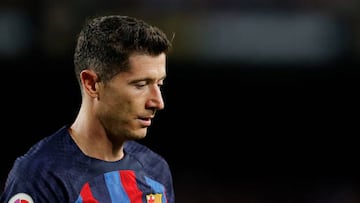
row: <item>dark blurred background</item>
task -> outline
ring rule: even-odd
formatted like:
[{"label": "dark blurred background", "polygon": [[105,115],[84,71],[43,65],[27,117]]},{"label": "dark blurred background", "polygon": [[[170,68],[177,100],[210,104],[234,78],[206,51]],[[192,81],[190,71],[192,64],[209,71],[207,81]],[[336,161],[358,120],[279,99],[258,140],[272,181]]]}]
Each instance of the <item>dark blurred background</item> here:
[{"label": "dark blurred background", "polygon": [[359,105],[360,9],[358,0],[237,0],[198,0],[192,1],[170,0],[101,1],[87,0],[62,1],[52,0],[2,0],[0,7],[0,49],[2,104],[1,178],[0,182],[2,187],[15,158],[27,151],[30,146],[72,120],[76,114],[80,103],[80,94],[73,72],[73,53],[76,37],[84,20],[90,16],[116,13],[138,17],[163,29],[170,37],[174,35],[174,48],[168,59],[168,77],[164,88],[165,110],[159,113],[146,138],[142,141],[167,159],[173,171],[177,203],[217,202],[268,203],[272,202],[347,203],[360,202],[360,185],[358,161],[359,149],[357,139],[359,132]]}]

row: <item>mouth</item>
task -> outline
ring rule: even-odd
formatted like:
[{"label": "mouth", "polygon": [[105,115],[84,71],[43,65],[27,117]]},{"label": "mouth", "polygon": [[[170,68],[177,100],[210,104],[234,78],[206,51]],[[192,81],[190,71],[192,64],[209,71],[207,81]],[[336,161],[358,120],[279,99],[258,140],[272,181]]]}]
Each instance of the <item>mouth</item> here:
[{"label": "mouth", "polygon": [[153,117],[153,116],[149,117],[138,117],[138,119],[140,122],[141,126],[145,127],[149,127],[151,125],[151,121]]}]

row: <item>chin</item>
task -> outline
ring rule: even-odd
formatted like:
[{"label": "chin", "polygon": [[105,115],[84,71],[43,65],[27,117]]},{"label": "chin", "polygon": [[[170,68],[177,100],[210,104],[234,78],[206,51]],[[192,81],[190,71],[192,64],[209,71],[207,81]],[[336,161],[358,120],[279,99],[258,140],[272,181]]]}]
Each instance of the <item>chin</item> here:
[{"label": "chin", "polygon": [[141,140],[145,138],[147,136],[132,136],[127,139],[129,140]]},{"label": "chin", "polygon": [[145,138],[147,134],[147,130],[146,129],[142,129],[138,131],[133,134],[132,135],[131,137],[135,140],[137,140]]}]

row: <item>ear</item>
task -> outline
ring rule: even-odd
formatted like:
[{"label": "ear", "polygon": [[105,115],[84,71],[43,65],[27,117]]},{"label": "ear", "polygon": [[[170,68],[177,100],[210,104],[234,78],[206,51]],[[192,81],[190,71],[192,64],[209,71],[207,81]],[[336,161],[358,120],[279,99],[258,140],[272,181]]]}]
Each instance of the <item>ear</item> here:
[{"label": "ear", "polygon": [[89,95],[91,97],[98,97],[98,84],[97,86],[98,77],[96,73],[92,70],[85,69],[87,70],[83,70],[80,74],[80,77],[83,88],[83,91]]}]

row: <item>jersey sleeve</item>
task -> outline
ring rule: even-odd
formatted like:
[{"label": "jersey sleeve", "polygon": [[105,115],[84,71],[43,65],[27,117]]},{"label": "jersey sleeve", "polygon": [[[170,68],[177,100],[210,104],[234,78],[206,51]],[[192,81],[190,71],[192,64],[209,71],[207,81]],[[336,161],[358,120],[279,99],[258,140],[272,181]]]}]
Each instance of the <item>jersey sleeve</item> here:
[{"label": "jersey sleeve", "polygon": [[[26,202],[31,203],[36,202],[65,202],[64,191],[55,180],[48,176],[49,174],[46,175],[46,177],[40,172],[33,173],[29,171],[27,172],[22,169],[18,167],[14,167],[10,173],[6,182],[6,186],[0,198],[0,202],[7,203]],[[23,174],[25,175],[18,175]]]}]

